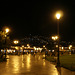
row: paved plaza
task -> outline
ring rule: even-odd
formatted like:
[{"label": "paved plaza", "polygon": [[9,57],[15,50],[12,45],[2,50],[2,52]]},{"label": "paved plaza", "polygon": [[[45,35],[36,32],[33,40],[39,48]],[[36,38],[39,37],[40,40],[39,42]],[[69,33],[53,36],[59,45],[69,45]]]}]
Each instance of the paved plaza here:
[{"label": "paved plaza", "polygon": [[[67,70],[67,71],[66,73],[65,70],[66,72],[65,68],[63,71],[61,67],[61,69],[56,70],[58,69],[54,66],[56,65],[54,65],[48,61],[44,59],[42,59],[43,57],[43,55],[36,55],[34,56],[30,54],[26,55],[22,55],[18,56],[16,55],[12,55],[6,56],[10,59],[7,59],[7,62],[0,62],[0,75],[74,75],[75,73],[73,72],[71,72]],[[59,70],[59,72],[57,71]]]}]

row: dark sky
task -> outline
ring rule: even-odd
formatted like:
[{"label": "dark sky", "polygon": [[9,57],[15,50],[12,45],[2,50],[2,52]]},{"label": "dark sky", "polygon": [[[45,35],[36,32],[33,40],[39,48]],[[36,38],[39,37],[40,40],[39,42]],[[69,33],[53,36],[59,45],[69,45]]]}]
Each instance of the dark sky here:
[{"label": "dark sky", "polygon": [[60,21],[60,36],[62,40],[71,41],[75,40],[75,30],[74,32],[75,28],[75,2],[71,1],[73,0],[69,1],[65,0],[66,1],[62,0],[58,1],[60,0],[55,1],[57,0],[53,1],[55,0],[23,0],[25,1],[19,0],[21,1],[15,0],[2,0],[2,2],[0,2],[0,31],[4,26],[8,26],[11,30],[11,33],[10,31],[11,38],[15,39],[16,38],[23,38],[28,35],[32,34],[33,35],[40,35],[49,36],[53,35],[57,33],[57,21],[53,18],[53,14],[54,15],[56,11],[61,10],[62,10],[64,14]]}]

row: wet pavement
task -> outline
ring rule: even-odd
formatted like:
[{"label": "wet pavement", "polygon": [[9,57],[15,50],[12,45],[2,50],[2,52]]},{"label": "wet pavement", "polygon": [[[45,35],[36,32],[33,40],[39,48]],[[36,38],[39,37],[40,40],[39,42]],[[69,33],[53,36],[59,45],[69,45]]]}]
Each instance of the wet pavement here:
[{"label": "wet pavement", "polygon": [[73,72],[67,71],[66,73],[66,69],[61,68],[61,69],[57,69],[59,70],[58,72],[56,67],[55,66],[55,65],[52,64],[48,61],[44,59],[42,59],[43,55],[36,55],[34,56],[30,54],[26,55],[19,55],[21,56],[14,55],[6,56],[10,59],[7,59],[7,62],[0,62],[0,75],[75,75],[75,73]]}]

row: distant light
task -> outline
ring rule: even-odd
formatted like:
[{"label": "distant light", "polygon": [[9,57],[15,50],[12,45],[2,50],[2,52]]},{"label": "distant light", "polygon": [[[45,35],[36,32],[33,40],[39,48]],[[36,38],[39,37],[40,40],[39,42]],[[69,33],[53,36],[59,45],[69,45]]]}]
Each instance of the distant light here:
[{"label": "distant light", "polygon": [[14,44],[18,44],[19,42],[20,41],[16,40],[12,42],[14,42]]},{"label": "distant light", "polygon": [[72,45],[68,46],[71,47],[72,47]]},{"label": "distant light", "polygon": [[57,40],[58,38],[58,36],[52,36],[53,41],[54,40]]},{"label": "distant light", "polygon": [[16,47],[14,48],[18,50],[18,47]]},{"label": "distant light", "polygon": [[7,35],[4,36],[7,37]]},{"label": "distant light", "polygon": [[71,49],[71,47],[68,48]]},{"label": "distant light", "polygon": [[35,49],[37,47],[34,46],[33,48]]},{"label": "distant light", "polygon": [[63,47],[62,48],[63,50]]},{"label": "distant light", "polygon": [[37,50],[39,50],[38,47]]},{"label": "distant light", "polygon": [[9,29],[7,28],[5,30],[7,34],[9,31]]},{"label": "distant light", "polygon": [[22,50],[22,47],[19,48]]},{"label": "distant light", "polygon": [[2,48],[1,51],[2,52],[3,52]]},{"label": "distant light", "polygon": [[15,53],[15,50],[14,51]]},{"label": "distant light", "polygon": [[49,51],[51,51],[50,49]]},{"label": "distant light", "polygon": [[54,37],[57,39],[58,39],[58,36]]},{"label": "distant light", "polygon": [[73,48],[72,47],[72,45],[69,45],[69,49]]},{"label": "distant light", "polygon": [[54,50],[51,51],[54,52]]},{"label": "distant light", "polygon": [[58,45],[55,46],[58,47]]},{"label": "distant light", "polygon": [[45,47],[45,45],[42,46]]},{"label": "distant light", "polygon": [[24,47],[24,45],[21,46]]},{"label": "distant light", "polygon": [[30,48],[30,46],[27,47]]},{"label": "distant light", "polygon": [[29,46],[29,44],[26,45]]}]

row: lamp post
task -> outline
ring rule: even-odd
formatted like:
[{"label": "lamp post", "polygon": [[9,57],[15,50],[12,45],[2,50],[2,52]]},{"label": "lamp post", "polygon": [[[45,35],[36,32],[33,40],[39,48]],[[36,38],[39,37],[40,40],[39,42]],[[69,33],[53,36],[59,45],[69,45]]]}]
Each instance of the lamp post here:
[{"label": "lamp post", "polygon": [[[14,40],[13,42],[15,45],[19,43],[19,41],[18,40]],[[19,49],[18,56],[20,53],[20,46]]]},{"label": "lamp post", "polygon": [[71,53],[72,45],[69,45],[70,54],[71,56]]},{"label": "lamp post", "polygon": [[23,56],[24,54],[24,45],[22,45],[23,51]]},{"label": "lamp post", "polygon": [[9,28],[6,28],[4,34],[5,32],[5,46],[6,44],[5,51],[5,58],[6,60],[6,56],[7,48],[6,50],[7,46],[6,39],[7,39],[7,35],[9,31]]},{"label": "lamp post", "polygon": [[[56,13],[57,23],[57,32],[59,38],[59,36],[59,21],[61,16],[60,13]],[[57,66],[60,66],[59,54],[59,39],[58,40],[58,55],[57,62]]]},{"label": "lamp post", "polygon": [[[52,40],[56,41],[56,40],[60,38],[57,36],[52,36]],[[55,46],[58,47],[58,45]]]}]

